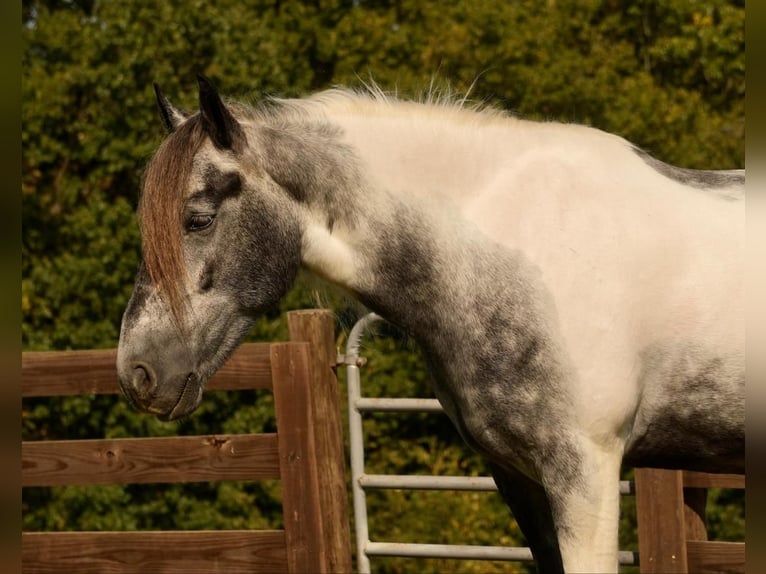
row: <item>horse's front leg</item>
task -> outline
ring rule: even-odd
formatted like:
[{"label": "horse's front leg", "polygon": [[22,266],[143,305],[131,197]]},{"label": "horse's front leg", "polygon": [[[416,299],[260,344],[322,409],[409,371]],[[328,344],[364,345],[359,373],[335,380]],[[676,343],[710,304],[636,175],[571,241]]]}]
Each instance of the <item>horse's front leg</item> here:
[{"label": "horse's front leg", "polygon": [[500,492],[510,507],[532,551],[538,571],[542,574],[577,573],[605,573],[618,572],[619,477],[621,462],[621,450],[609,451],[589,443],[581,446],[581,455],[577,457],[577,463],[563,468],[553,460],[540,461],[541,484],[529,478],[519,471],[490,463],[493,476]]},{"label": "horse's front leg", "polygon": [[510,508],[530,547],[539,573],[549,574],[563,574],[564,570],[551,508],[547,495],[542,486],[517,470],[490,463],[492,475],[500,493]]},{"label": "horse's front leg", "polygon": [[620,447],[608,448],[588,440],[581,445],[578,469],[574,474],[572,483],[567,485],[553,477],[543,476],[543,483],[550,500],[565,572],[570,573],[609,573],[618,571],[618,533],[620,500],[619,485],[622,451]]}]

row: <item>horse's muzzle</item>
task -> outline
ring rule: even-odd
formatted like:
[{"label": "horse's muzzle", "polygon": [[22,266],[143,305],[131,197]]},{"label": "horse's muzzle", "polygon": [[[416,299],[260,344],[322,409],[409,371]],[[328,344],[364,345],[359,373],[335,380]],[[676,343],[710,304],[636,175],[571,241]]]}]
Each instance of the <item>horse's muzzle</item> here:
[{"label": "horse's muzzle", "polygon": [[163,380],[149,364],[141,362],[131,364],[120,373],[120,386],[129,403],[138,410],[156,415],[162,420],[168,421],[177,419],[190,413],[198,406],[199,400],[200,379],[193,373],[189,373],[173,376]]}]

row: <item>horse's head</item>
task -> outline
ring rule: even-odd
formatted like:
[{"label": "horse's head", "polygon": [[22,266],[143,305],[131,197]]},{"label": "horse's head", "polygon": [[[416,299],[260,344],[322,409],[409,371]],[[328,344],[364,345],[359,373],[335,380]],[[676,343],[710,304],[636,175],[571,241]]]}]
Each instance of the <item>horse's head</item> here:
[{"label": "horse's head", "polygon": [[155,87],[163,122],[169,134],[146,167],[139,210],[143,256],[132,296],[123,316],[117,362],[121,388],[136,407],[170,421],[189,413],[199,405],[204,384],[243,339],[257,314],[274,305],[290,288],[300,265],[300,235],[294,210],[280,188],[261,168],[257,150],[248,141],[246,121],[225,105],[207,79],[199,77],[199,113],[187,114],[174,107]]}]

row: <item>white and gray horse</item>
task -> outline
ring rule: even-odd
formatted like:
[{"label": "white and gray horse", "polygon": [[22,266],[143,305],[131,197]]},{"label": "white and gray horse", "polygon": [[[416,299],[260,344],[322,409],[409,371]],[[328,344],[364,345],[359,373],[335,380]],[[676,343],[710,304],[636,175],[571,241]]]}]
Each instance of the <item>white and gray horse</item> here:
[{"label": "white and gray horse", "polygon": [[401,101],[373,90],[363,94],[335,89],[299,100],[273,100],[256,107],[223,102],[209,80],[199,77],[200,111],[187,115],[155,89],[167,135],[146,169],[139,211],[144,257],[123,319],[117,364],[123,392],[135,406],[169,421],[188,414],[200,404],[205,383],[244,338],[256,316],[286,294],[302,266],[346,289],[372,310],[411,333],[425,351],[439,400],[467,443],[486,457],[543,573],[617,571],[618,482],[622,465],[742,472],[744,468],[744,254],[745,226],[744,171],[696,171],[669,166],[616,136],[581,126],[527,121],[446,102],[423,104]]}]

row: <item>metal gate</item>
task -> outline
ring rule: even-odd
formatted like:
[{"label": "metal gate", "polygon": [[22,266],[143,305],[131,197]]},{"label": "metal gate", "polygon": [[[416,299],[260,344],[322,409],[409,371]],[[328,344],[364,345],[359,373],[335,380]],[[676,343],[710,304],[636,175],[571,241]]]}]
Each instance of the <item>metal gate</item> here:
[{"label": "metal gate", "polygon": [[[371,541],[369,533],[366,497],[366,489],[383,489],[497,491],[494,481],[491,477],[398,475],[366,474],[365,469],[364,440],[362,414],[372,412],[416,412],[439,413],[444,412],[437,399],[417,398],[368,398],[363,396],[361,391],[360,368],[364,362],[359,355],[359,349],[362,338],[371,325],[384,319],[371,312],[358,321],[351,330],[342,362],[346,367],[348,393],[351,471],[358,573],[370,574],[370,556],[384,556],[519,561],[533,561],[531,550],[526,547],[515,547],[406,543]],[[619,564],[632,565],[637,564],[637,553],[622,550],[619,554]],[[633,483],[628,481],[620,481],[620,494],[634,494]]]}]

